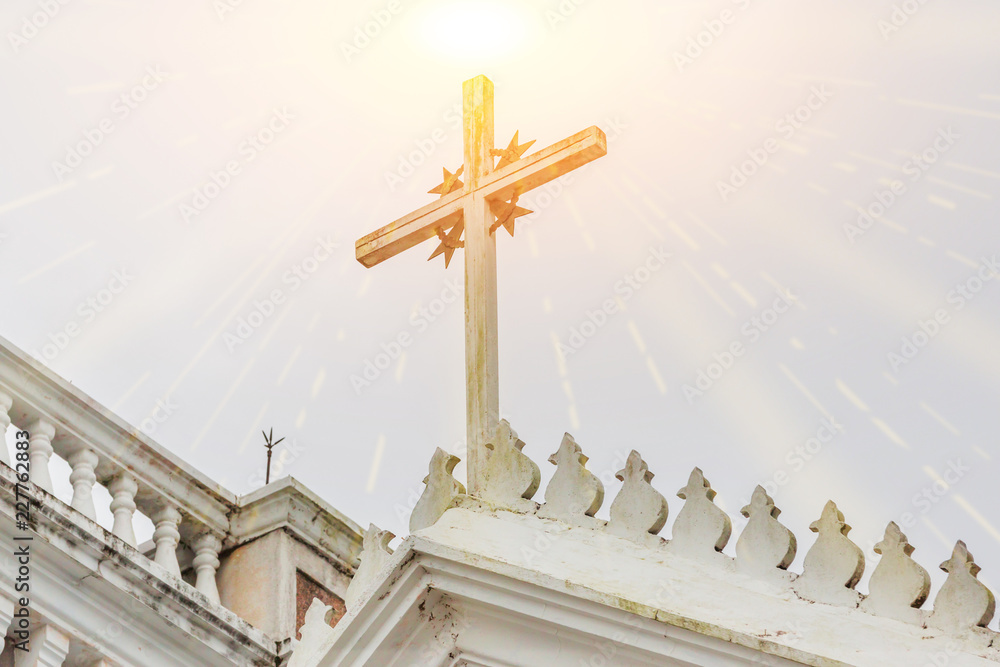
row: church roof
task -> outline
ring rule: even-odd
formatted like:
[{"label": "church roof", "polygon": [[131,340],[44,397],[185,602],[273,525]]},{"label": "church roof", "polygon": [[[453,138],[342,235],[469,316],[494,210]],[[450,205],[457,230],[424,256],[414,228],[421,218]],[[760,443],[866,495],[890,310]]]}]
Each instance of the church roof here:
[{"label": "church roof", "polygon": [[[538,468],[520,451],[523,444],[505,422],[491,444],[486,478],[474,499],[449,475],[457,459],[439,450],[432,461],[424,493],[414,512],[410,535],[393,554],[387,547],[391,534],[372,526],[366,535],[362,563],[348,593],[348,613],[333,631],[322,624],[322,606],[317,603],[295,655],[295,667],[410,664],[400,642],[413,646],[420,627],[432,627],[448,616],[450,632],[438,627],[436,643],[446,634],[452,657],[466,651],[481,658],[439,664],[544,664],[662,665],[665,655],[688,661],[668,664],[950,665],[984,665],[1000,661],[1000,635],[987,627],[994,615],[994,596],[976,577],[979,567],[961,540],[940,567],[949,575],[929,606],[930,582],[926,569],[911,558],[913,549],[894,522],[874,549],[881,556],[865,595],[856,589],[865,565],[863,552],[848,538],[849,526],[832,500],[811,527],[817,538],[799,541],[778,519],[780,512],[761,486],[742,512],[749,520],[737,538],[730,519],[713,501],[715,492],[697,467],[677,495],[684,500],[668,540],[657,535],[665,523],[667,507],[639,453],[633,451],[618,478],[623,481],[605,522],[592,516],[603,501],[603,484],[585,469],[586,458],[569,434],[550,460],[558,466],[540,504],[530,500],[538,486]],[[469,619],[479,614],[500,627],[513,617],[521,618],[516,646],[485,657],[490,645]],[[800,543],[807,551],[801,573],[788,572]],[[605,662],[587,662],[602,645],[615,657]],[[374,618],[384,625],[377,637],[368,633]],[[730,541],[735,541],[735,559],[721,552]],[[416,620],[405,611],[433,609]],[[546,649],[545,638],[555,634],[560,642]],[[396,653],[380,653],[390,643]]]}]

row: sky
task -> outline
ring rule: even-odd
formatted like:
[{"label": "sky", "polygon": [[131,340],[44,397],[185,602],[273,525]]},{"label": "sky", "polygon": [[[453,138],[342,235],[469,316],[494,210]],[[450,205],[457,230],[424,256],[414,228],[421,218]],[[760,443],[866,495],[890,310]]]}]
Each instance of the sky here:
[{"label": "sky", "polygon": [[1000,518],[995,510],[1000,392],[1000,234],[997,193],[1000,182],[1000,6],[973,0],[932,3],[873,1],[558,2],[197,0],[180,3],[9,0],[0,11],[4,133],[0,133],[0,334],[226,488],[243,495],[263,485],[263,429],[286,439],[276,450],[275,478],[291,474],[362,526],[371,522],[402,536],[433,450],[465,451],[462,251],[447,269],[429,241],[368,270],[353,257],[355,240],[433,200],[429,191],[462,162],[461,83],[481,73],[495,82],[496,144],[505,146],[515,131],[538,150],[595,124],[608,134],[608,155],[519,201],[534,212],[497,237],[501,409],[548,480],[562,433],[570,431],[607,487],[606,512],[619,486],[613,477],[632,448],[641,452],[670,506],[668,533],[690,470],[701,466],[737,527],[755,484],[765,485],[800,541],[795,571],[813,540],[808,528],[832,498],[869,554],[890,520],[899,522],[936,582],[957,538],[967,542],[988,581],[1000,582]]}]

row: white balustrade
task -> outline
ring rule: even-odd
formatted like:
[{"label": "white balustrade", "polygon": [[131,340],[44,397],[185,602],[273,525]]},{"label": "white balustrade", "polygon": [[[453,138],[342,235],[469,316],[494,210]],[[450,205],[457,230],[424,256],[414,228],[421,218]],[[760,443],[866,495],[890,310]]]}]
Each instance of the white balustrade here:
[{"label": "white balustrade", "polygon": [[151,518],[155,527],[153,537],[156,547],[154,561],[166,569],[179,579],[181,575],[176,553],[180,538],[178,527],[182,518],[180,512],[173,505],[164,505],[160,510],[153,514]]},{"label": "white balustrade", "polygon": [[69,455],[67,460],[72,469],[70,480],[73,487],[71,506],[85,516],[96,521],[96,510],[93,498],[93,487],[96,482],[95,468],[99,460],[97,454],[88,448],[82,448]]},{"label": "white balustrade", "polygon": [[114,477],[108,487],[113,499],[110,504],[110,508],[114,516],[112,534],[120,538],[133,547],[137,545],[132,519],[136,508],[135,497],[138,490],[137,482],[129,472],[121,472]]},{"label": "white balustrade", "polygon": [[52,482],[48,465],[54,450],[51,443],[52,439],[55,435],[55,427],[45,419],[38,419],[28,427],[29,434],[29,445],[28,449],[30,470],[30,480],[39,487],[51,493],[53,492]]},{"label": "white balustrade", "polygon": [[221,549],[221,543],[218,537],[211,533],[203,533],[194,540],[192,546],[195,552],[193,564],[197,574],[195,587],[211,601],[216,604],[221,604],[216,580],[216,573],[220,563],[218,556]]}]

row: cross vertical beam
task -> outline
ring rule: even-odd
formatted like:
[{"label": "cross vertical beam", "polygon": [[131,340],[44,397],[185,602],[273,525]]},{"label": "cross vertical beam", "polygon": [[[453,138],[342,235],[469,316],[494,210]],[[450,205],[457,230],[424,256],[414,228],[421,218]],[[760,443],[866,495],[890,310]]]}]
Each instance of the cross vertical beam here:
[{"label": "cross vertical beam", "polygon": [[481,75],[463,82],[463,108],[465,192],[470,194],[464,207],[465,233],[465,286],[467,413],[467,485],[469,494],[477,494],[486,456],[485,445],[494,431],[499,418],[497,277],[495,237],[489,231],[494,218],[486,198],[476,191],[481,183],[492,172],[494,139],[494,97],[493,82]]},{"label": "cross vertical beam", "polygon": [[[519,145],[517,132],[506,150],[494,151],[494,94],[492,82],[483,75],[463,82],[463,117],[464,161],[459,188],[456,173],[445,171],[443,183],[429,192],[440,195],[438,199],[356,240],[356,258],[368,268],[436,236],[440,244],[430,258],[444,254],[447,261],[456,248],[464,247],[465,286],[467,441],[467,490],[476,496],[483,486],[488,451],[486,445],[494,434],[499,419],[497,277],[495,233],[490,231],[496,220],[511,232],[514,218],[528,212],[516,206],[516,198],[606,154],[606,137],[598,127],[591,127],[521,159],[521,155],[534,141]],[[498,166],[494,167],[494,157],[502,157]],[[497,207],[505,211],[498,221]]]}]

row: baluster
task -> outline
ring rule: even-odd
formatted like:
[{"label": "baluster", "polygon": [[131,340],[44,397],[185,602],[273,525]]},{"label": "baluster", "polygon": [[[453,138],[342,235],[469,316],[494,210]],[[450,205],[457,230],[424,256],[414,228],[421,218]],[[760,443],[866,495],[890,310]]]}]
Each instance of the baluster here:
[{"label": "baluster", "polygon": [[114,516],[112,533],[133,547],[137,545],[132,520],[133,515],[136,509],[135,496],[138,490],[137,481],[127,472],[121,472],[114,477],[108,488],[113,497],[110,508]]},{"label": "baluster", "polygon": [[216,580],[216,572],[220,564],[218,557],[221,547],[221,543],[218,537],[211,533],[203,533],[193,541],[192,547],[195,551],[193,562],[197,574],[195,587],[211,601],[216,604],[221,604]]},{"label": "baluster", "polygon": [[182,517],[178,510],[172,505],[167,504],[153,514],[151,518],[155,526],[153,537],[156,547],[154,561],[166,569],[179,579],[181,575],[177,558],[176,552],[180,537],[178,526]]},{"label": "baluster", "polygon": [[93,498],[93,487],[96,482],[95,468],[99,460],[97,454],[90,449],[84,448],[73,452],[67,459],[72,469],[70,480],[73,487],[73,493],[71,507],[92,520],[96,520],[96,510]]},{"label": "baluster", "polygon": [[0,390],[0,446],[0,462],[10,465],[11,461],[4,437],[4,435],[11,422],[9,415],[9,411],[12,406],[13,401],[11,396]]},{"label": "baluster", "polygon": [[30,468],[29,475],[30,480],[39,487],[52,494],[53,488],[48,464],[53,451],[51,441],[55,434],[55,426],[43,418],[40,418],[30,425],[28,430],[30,434],[28,451]]}]

